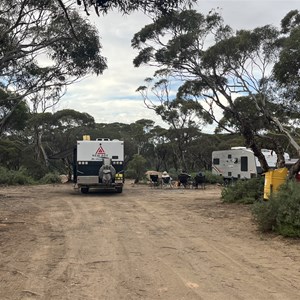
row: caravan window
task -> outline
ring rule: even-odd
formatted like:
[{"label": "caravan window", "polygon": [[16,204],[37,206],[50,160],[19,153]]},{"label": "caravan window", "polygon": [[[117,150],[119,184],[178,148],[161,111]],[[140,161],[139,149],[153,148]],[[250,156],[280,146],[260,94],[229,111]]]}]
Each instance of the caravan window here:
[{"label": "caravan window", "polygon": [[248,157],[241,157],[241,171],[248,171]]},{"label": "caravan window", "polygon": [[220,163],[220,159],[218,158],[214,158],[213,161],[214,166],[215,165],[219,165]]}]

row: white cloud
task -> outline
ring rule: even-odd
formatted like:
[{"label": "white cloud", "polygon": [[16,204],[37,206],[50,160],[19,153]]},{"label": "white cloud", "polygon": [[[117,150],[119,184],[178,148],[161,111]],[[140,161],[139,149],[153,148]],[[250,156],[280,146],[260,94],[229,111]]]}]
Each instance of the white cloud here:
[{"label": "white cloud", "polygon": [[[139,93],[135,92],[138,87],[144,84],[144,79],[153,75],[154,69],[149,67],[134,68],[132,62],[137,53],[131,46],[131,40],[134,34],[140,30],[144,25],[151,22],[149,18],[141,13],[135,13],[126,17],[114,12],[104,16],[99,17],[92,15],[90,18],[91,22],[96,25],[99,30],[103,47],[103,54],[108,60],[108,68],[100,77],[92,76],[88,77],[69,87],[67,94],[64,96],[57,109],[69,108],[88,113],[94,117],[97,122],[103,122],[107,123],[116,122],[131,123],[143,118],[152,119],[159,125],[163,125],[163,123],[155,113],[144,106],[143,101]],[[268,24],[272,24],[276,26],[280,26],[280,21],[289,11],[298,7],[298,0],[287,1],[275,0],[256,1],[250,0],[200,0],[198,3],[198,10],[205,14],[213,8],[219,8],[224,20],[235,29],[250,29]]]}]

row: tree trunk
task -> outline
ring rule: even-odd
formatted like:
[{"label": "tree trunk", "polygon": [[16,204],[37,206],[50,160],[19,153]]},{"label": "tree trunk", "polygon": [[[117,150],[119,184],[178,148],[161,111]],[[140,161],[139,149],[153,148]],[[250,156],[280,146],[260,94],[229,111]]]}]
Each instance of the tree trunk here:
[{"label": "tree trunk", "polygon": [[269,167],[265,157],[262,152],[256,141],[253,133],[251,129],[247,125],[243,124],[242,133],[245,139],[246,145],[247,147],[251,148],[251,149],[256,157],[257,157],[259,161],[263,172],[267,172],[269,169]]},{"label": "tree trunk", "polygon": [[42,133],[40,133],[39,136],[38,143],[39,149],[40,149],[43,156],[44,161],[46,166],[49,167],[49,164],[48,157],[42,143]]},{"label": "tree trunk", "polygon": [[277,156],[277,168],[284,168],[285,166],[285,162],[284,151],[280,145],[276,145],[276,150],[275,152]]}]

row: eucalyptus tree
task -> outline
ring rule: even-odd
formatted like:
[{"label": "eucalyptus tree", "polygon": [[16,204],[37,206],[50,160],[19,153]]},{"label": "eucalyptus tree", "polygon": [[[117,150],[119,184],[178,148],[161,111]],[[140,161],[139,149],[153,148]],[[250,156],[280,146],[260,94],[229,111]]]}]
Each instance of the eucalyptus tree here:
[{"label": "eucalyptus tree", "polygon": [[[145,81],[146,85],[140,86],[137,90],[142,96],[146,107],[155,111],[155,113],[161,117],[164,122],[170,126],[168,134],[170,141],[170,145],[172,145],[173,153],[179,163],[179,168],[187,169],[186,157],[185,153],[187,152],[188,144],[195,134],[197,134],[200,129],[206,122],[210,122],[210,120],[203,111],[202,107],[199,103],[192,100],[182,98],[172,94],[172,86],[168,77],[170,76],[166,70],[161,70],[155,74],[154,78],[147,78]],[[178,167],[176,164],[176,170]]]},{"label": "eucalyptus tree", "polygon": [[300,14],[298,10],[293,10],[288,13],[281,21],[281,31],[283,36],[280,41],[282,49],[279,56],[279,61],[275,63],[274,72],[274,76],[277,81],[282,87],[287,89],[289,91],[285,95],[285,97],[289,97],[289,100],[294,100],[294,102],[299,102],[300,98],[300,75],[299,77],[300,69],[300,46],[299,48],[300,40]]},{"label": "eucalyptus tree", "polygon": [[10,97],[12,93],[6,92],[2,89],[0,89],[0,120],[4,119],[9,113],[10,116],[4,126],[0,126],[0,166],[10,169],[17,170],[21,167],[23,158],[27,147],[27,140],[24,134],[28,121],[30,117],[30,110],[26,102],[27,101],[20,101],[13,113],[10,113],[13,106],[15,106],[15,99]]},{"label": "eucalyptus tree", "polygon": [[[287,114],[291,119],[289,126],[281,126],[280,130],[286,134],[289,138],[290,143],[291,143],[296,151],[298,156],[300,156],[299,132],[300,106],[300,46],[300,14],[298,10],[292,10],[281,20],[281,27],[282,37],[280,40],[281,50],[279,58],[274,67],[274,78],[277,83],[274,94],[278,94],[287,110]],[[297,173],[300,169],[300,160],[291,168],[290,175]]]},{"label": "eucalyptus tree", "polygon": [[[17,134],[25,128],[27,120],[29,119],[30,113],[30,109],[28,105],[25,100],[19,101],[17,106],[16,103],[16,98],[12,97],[10,92],[6,92],[2,89],[0,89],[0,121],[6,118],[8,120],[0,128],[0,136],[11,135]],[[12,114],[12,108],[16,106]]]},{"label": "eucalyptus tree", "polygon": [[[27,138],[27,145],[26,149],[27,155],[26,167],[31,170],[30,163],[34,166],[38,166],[45,171],[54,164],[58,165],[48,158],[55,154],[64,152],[67,154],[62,159],[63,168],[71,174],[72,164],[72,154],[77,140],[82,139],[82,137],[89,129],[94,127],[95,123],[94,118],[86,113],[77,112],[76,110],[66,109],[52,113],[48,112],[31,114],[31,118],[29,119],[25,133]],[[38,173],[35,177],[41,176]],[[30,171],[34,174],[34,169]]]},{"label": "eucalyptus tree", "polygon": [[[174,12],[166,16],[162,16],[136,33],[132,41],[132,46],[140,51],[133,64],[138,67],[142,64],[154,65],[162,69],[167,69],[172,75],[182,79],[182,84],[176,96],[188,100],[192,99],[201,105],[202,109],[206,111],[214,121],[218,122],[218,118],[215,114],[215,107],[219,108],[233,119],[239,131],[244,136],[246,146],[250,147],[258,158],[264,171],[268,170],[268,165],[259,145],[256,140],[256,134],[252,127],[252,120],[245,118],[236,107],[235,98],[239,96],[247,96],[252,100],[254,105],[276,133],[283,133],[282,124],[267,104],[268,101],[278,101],[270,96],[269,91],[273,88],[269,75],[280,52],[280,31],[268,25],[252,30],[241,30],[234,32],[230,27],[225,25],[220,15],[212,10],[206,17],[194,10]],[[281,149],[275,149],[281,162],[285,162]],[[231,127],[223,126],[223,129],[229,132],[234,132]]]},{"label": "eucalyptus tree", "polygon": [[160,126],[156,125],[151,131],[152,137],[150,138],[150,142],[152,146],[153,152],[153,154],[151,162],[151,169],[153,169],[157,171],[163,170],[167,170],[168,171],[173,165],[172,160],[173,162],[173,152],[170,140],[168,133],[169,133],[168,129],[164,128]]},{"label": "eucalyptus tree", "polygon": [[[105,14],[109,11],[115,9],[119,10],[122,14],[128,14],[134,11],[140,10],[146,13],[151,14],[165,14],[172,10],[177,9],[181,6],[191,6],[192,3],[196,2],[196,0],[143,0],[131,0],[127,1],[121,0],[77,0],[77,4],[84,7],[84,9],[88,15],[89,14],[90,8],[93,7],[98,15],[101,13]],[[57,0],[63,7],[64,5],[62,0]]]},{"label": "eucalyptus tree", "polygon": [[80,112],[70,109],[63,109],[65,110],[60,110],[52,114],[52,123],[49,131],[44,133],[44,142],[46,149],[46,153],[48,157],[51,155],[56,153],[69,151],[70,154],[62,158],[63,167],[68,173],[70,178],[71,178],[73,162],[73,151],[77,141],[82,139],[83,135],[87,134],[95,128],[95,121],[93,117],[87,113]]},{"label": "eucalyptus tree", "polygon": [[9,136],[0,139],[0,167],[5,167],[6,169],[13,170],[18,170],[22,165],[22,163],[24,155],[24,149],[26,148],[26,144],[24,144],[22,140],[17,139],[13,139]]},{"label": "eucalyptus tree", "polygon": [[143,156],[138,154],[134,154],[133,158],[129,161],[128,165],[128,169],[131,170],[132,170],[133,174],[135,177],[135,183],[138,183],[143,176],[146,170],[146,160]]},{"label": "eucalyptus tree", "polygon": [[[253,97],[257,98],[261,97],[256,95],[252,97],[239,97],[234,100],[235,109],[241,117],[243,121],[253,133],[256,142],[260,147],[276,149],[277,155],[279,152],[277,166],[280,167],[284,167],[285,163],[283,160],[279,159],[284,156],[284,152],[289,148],[289,141],[285,135],[278,132],[274,132],[274,126],[266,117],[261,110],[257,108],[256,103],[257,100],[253,100]],[[288,126],[291,119],[295,119],[295,116],[288,115],[286,108],[279,104],[266,99],[264,106],[264,109],[272,112],[272,116],[277,118],[280,122],[280,123]],[[224,110],[223,116],[220,120],[215,132],[222,132],[222,128],[228,128],[238,132],[240,131],[240,121],[236,119],[232,113]]]},{"label": "eucalyptus tree", "polygon": [[136,149],[136,154],[140,155],[144,155],[143,154],[146,149],[146,145],[149,144],[149,139],[151,138],[152,134],[151,135],[151,130],[153,127],[155,122],[151,120],[147,119],[140,119],[135,122],[130,124],[129,128],[130,132],[130,136],[131,140],[135,143]]},{"label": "eucalyptus tree", "polygon": [[[15,104],[11,109],[11,114],[22,100],[32,101],[34,110],[45,111],[50,106],[56,103],[65,90],[66,86],[89,73],[101,74],[106,67],[106,61],[101,55],[101,46],[96,29],[91,25],[72,7],[68,7],[68,19],[66,19],[64,10],[57,1],[39,0],[3,0],[0,4],[0,84],[3,90],[11,92],[8,101],[12,100]],[[10,116],[8,113],[0,122],[0,128],[4,126]]]}]

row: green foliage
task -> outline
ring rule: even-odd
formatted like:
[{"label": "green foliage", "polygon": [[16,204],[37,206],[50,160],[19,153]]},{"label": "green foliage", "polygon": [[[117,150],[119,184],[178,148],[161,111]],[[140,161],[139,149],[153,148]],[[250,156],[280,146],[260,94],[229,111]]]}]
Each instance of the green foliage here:
[{"label": "green foliage", "polygon": [[168,173],[173,180],[176,180],[179,173],[178,172],[175,168],[170,168],[168,171]]},{"label": "green foliage", "polygon": [[[259,130],[266,129],[270,128],[270,125],[264,117],[262,112],[258,110],[257,105],[256,107],[256,102],[260,101],[260,95],[256,95],[252,97],[246,96],[248,97],[239,97],[234,100],[235,110],[240,114],[244,121],[248,120],[249,126],[254,132],[258,132]],[[232,111],[223,111],[223,117],[217,127],[215,132],[221,132],[224,127],[238,129],[239,125]],[[274,112],[274,115],[280,119],[286,117],[282,112],[282,107],[265,99],[265,105],[267,109]]]},{"label": "green foliage", "polygon": [[[300,39],[300,28],[295,28],[291,33],[289,37],[284,40],[283,48],[280,54],[280,60],[276,64],[274,68],[274,72],[276,79],[280,82],[285,85],[295,84],[297,81],[299,84],[299,77],[298,73],[300,68],[299,60],[300,54],[299,47],[298,47]],[[293,51],[290,50],[293,49]]]},{"label": "green foliage", "polygon": [[148,14],[169,14],[172,10],[177,9],[180,7],[190,6],[197,1],[195,0],[168,0],[160,1],[138,0],[131,0],[125,1],[115,0],[105,1],[101,0],[91,1],[82,0],[77,0],[77,5],[83,5],[85,11],[88,15],[90,7],[94,7],[95,11],[96,11],[97,15],[103,14],[107,14],[110,10],[116,9],[122,13],[126,15],[137,10],[141,10]]},{"label": "green foliage", "polygon": [[44,176],[43,177],[39,182],[43,184],[48,184],[61,183],[61,179],[59,175],[60,174],[54,173],[48,173]]},{"label": "green foliage", "polygon": [[22,150],[24,146],[21,142],[17,140],[13,140],[12,136],[11,139],[7,138],[2,138],[0,141],[0,165],[9,169],[18,169],[20,165],[21,159],[22,161],[23,152]]},{"label": "green foliage", "polygon": [[28,176],[24,170],[14,171],[6,169],[7,168],[0,167],[0,185],[20,185],[33,184],[34,182],[34,180],[29,176]]},{"label": "green foliage", "polygon": [[127,169],[125,172],[125,178],[132,179],[134,179],[136,175],[135,171],[132,169]]},{"label": "green foliage", "polygon": [[42,162],[34,160],[34,159],[27,158],[27,159],[23,164],[26,170],[26,173],[35,180],[39,180],[45,176],[49,171],[48,169]]},{"label": "green foliage", "polygon": [[205,176],[206,183],[213,184],[223,184],[224,182],[223,177],[219,175],[214,174],[210,171],[206,171],[204,172]]},{"label": "green foliage", "polygon": [[262,199],[264,184],[264,177],[258,177],[247,180],[238,180],[222,190],[221,198],[223,202],[230,203],[238,203],[251,204],[261,199]]},{"label": "green foliage", "polygon": [[146,170],[146,160],[143,156],[136,154],[132,157],[134,158],[128,163],[128,169],[127,174],[131,174],[130,173],[133,175],[135,179],[135,183],[138,183],[139,181],[143,176]]},{"label": "green foliage", "polygon": [[43,176],[38,182],[33,179],[29,174],[28,176],[28,170],[21,168],[19,171],[9,170],[3,167],[0,167],[0,185],[26,185],[38,183],[45,184],[61,183],[61,179],[58,173],[48,173]]},{"label": "green foliage", "polygon": [[25,101],[18,99],[13,93],[0,89],[0,124],[4,126],[0,126],[0,134],[3,134],[3,132],[12,132],[20,130],[23,130],[29,117],[29,107]]},{"label": "green foliage", "polygon": [[291,31],[295,28],[300,25],[300,14],[298,10],[292,10],[282,19],[281,23],[282,31],[283,33],[287,33]]},{"label": "green foliage", "polygon": [[[0,25],[2,33],[0,47],[1,57],[0,66],[1,74],[5,74],[0,79],[1,87],[4,91],[11,90],[21,91],[32,103],[32,111],[44,111],[57,103],[64,92],[67,85],[72,84],[77,79],[91,73],[99,75],[107,68],[106,60],[101,53],[101,45],[97,30],[84,18],[70,5],[64,9],[57,3],[62,1],[45,1],[5,0],[0,2]],[[28,108],[20,95],[12,93],[9,98],[0,96],[0,133],[5,130],[17,129],[25,125]],[[42,51],[48,57],[47,64],[41,65],[38,56]]]},{"label": "green foliage", "polygon": [[293,181],[291,181],[286,184],[282,186],[278,192],[266,202],[256,203],[253,207],[252,214],[253,212],[254,219],[258,225],[259,229],[263,231],[274,231],[284,236],[291,237],[300,237],[300,196],[299,198],[300,190],[300,184]]},{"label": "green foliage", "polygon": [[272,231],[275,228],[276,224],[276,219],[278,208],[278,202],[271,199],[270,201],[264,202],[256,202],[252,207],[252,213],[254,217],[254,219],[257,224],[259,229],[264,232]]}]

